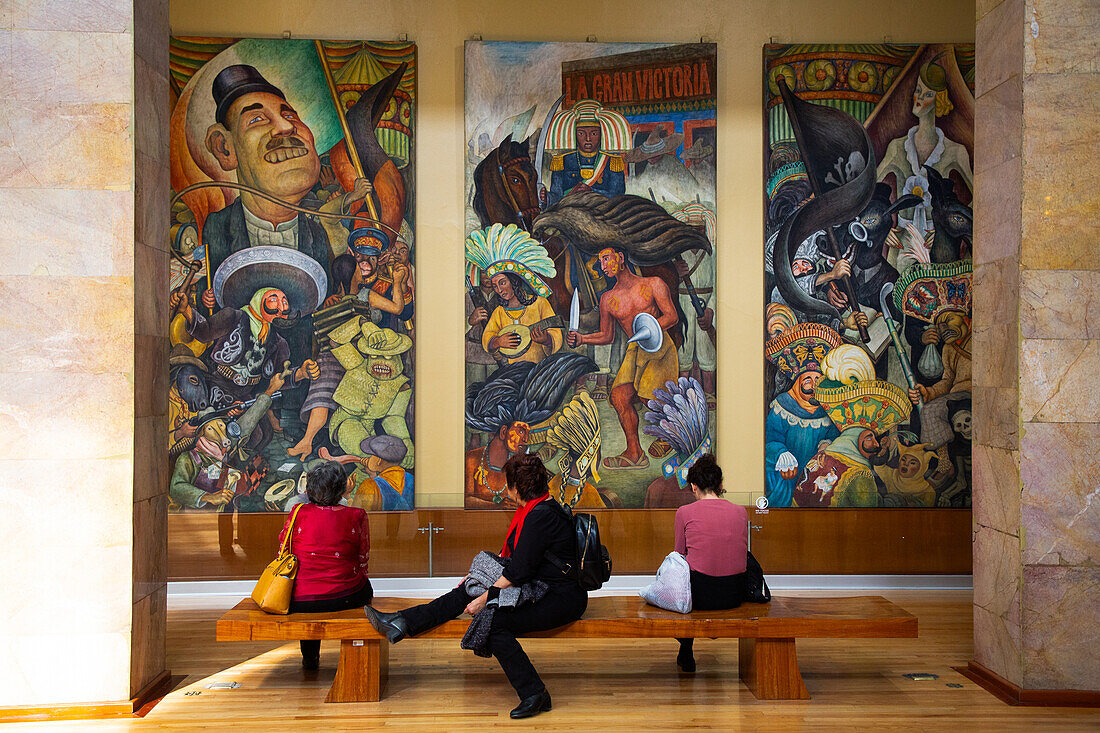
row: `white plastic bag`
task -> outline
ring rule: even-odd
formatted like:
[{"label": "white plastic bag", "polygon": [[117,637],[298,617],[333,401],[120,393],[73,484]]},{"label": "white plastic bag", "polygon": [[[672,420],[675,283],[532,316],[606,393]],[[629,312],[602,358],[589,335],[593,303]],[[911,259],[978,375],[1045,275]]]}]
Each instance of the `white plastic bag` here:
[{"label": "white plastic bag", "polygon": [[640,596],[650,604],[664,609],[680,613],[690,613],[692,609],[692,602],[690,580],[690,568],[685,558],[673,550],[662,562],[652,583],[640,590]]}]

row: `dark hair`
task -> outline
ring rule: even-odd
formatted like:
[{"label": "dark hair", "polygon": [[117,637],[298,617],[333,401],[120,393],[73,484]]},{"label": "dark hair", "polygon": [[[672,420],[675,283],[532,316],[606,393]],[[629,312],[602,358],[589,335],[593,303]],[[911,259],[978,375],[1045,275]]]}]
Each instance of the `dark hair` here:
[{"label": "dark hair", "polygon": [[309,471],[307,475],[307,495],[311,503],[321,506],[333,506],[339,503],[347,487],[347,475],[342,465],[333,461],[327,461]]},{"label": "dark hair", "polygon": [[537,498],[547,493],[549,489],[548,484],[550,474],[539,457],[535,454],[517,454],[509,458],[503,468],[507,484],[515,489],[524,502]]},{"label": "dark hair", "polygon": [[726,492],[722,487],[723,475],[721,470],[712,454],[707,453],[700,457],[688,471],[687,479],[690,484],[694,484],[701,490],[720,496]]},{"label": "dark hair", "polygon": [[502,272],[501,274],[505,275],[511,284],[515,296],[520,303],[525,306],[531,304],[537,298],[537,294],[530,284],[529,284],[518,274],[511,272]]}]

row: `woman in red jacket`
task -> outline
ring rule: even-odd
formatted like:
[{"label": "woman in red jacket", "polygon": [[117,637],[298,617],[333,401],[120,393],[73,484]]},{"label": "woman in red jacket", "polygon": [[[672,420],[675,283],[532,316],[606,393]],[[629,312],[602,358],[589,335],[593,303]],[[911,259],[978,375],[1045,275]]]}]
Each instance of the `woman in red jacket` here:
[{"label": "woman in red jacket", "polygon": [[[368,577],[368,564],[370,539],[367,513],[361,509],[339,504],[351,483],[342,466],[334,462],[327,462],[310,471],[307,476],[307,494],[309,502],[300,506],[295,517],[290,549],[299,562],[289,613],[335,611],[365,606],[373,599],[373,590]],[[302,665],[306,670],[317,670],[319,663],[320,640],[302,640],[300,644],[303,658]],[[290,523],[289,518],[280,535],[281,544]]]}]

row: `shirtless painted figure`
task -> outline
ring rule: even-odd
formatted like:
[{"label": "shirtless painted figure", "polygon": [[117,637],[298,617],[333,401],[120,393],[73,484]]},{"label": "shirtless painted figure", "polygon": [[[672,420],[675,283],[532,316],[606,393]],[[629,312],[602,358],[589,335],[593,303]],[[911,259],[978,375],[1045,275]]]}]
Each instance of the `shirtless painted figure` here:
[{"label": "shirtless painted figure", "polygon": [[678,377],[678,362],[676,348],[668,332],[677,325],[679,318],[667,285],[659,277],[643,277],[633,272],[626,264],[625,254],[619,250],[607,248],[598,252],[598,263],[605,275],[616,280],[614,286],[600,297],[599,308],[601,318],[599,331],[588,334],[569,332],[568,343],[572,347],[582,344],[600,345],[613,343],[616,323],[627,337],[633,336],[633,319],[643,311],[655,317],[664,333],[661,346],[654,354],[641,350],[637,343],[628,344],[622,362],[611,389],[610,402],[616,411],[628,445],[621,455],[603,458],[603,466],[608,469],[646,468],[649,461],[640,444],[639,431],[639,417],[635,407],[636,402],[651,399],[655,389]]}]

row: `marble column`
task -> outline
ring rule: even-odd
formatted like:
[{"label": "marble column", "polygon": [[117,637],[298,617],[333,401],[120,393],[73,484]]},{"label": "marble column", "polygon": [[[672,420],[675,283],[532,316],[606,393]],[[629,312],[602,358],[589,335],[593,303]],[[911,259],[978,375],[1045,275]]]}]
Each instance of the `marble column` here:
[{"label": "marble column", "polygon": [[164,110],[167,106],[167,3],[126,0],[11,0],[0,4],[0,247],[0,436],[0,531],[5,547],[4,592],[0,596],[0,708],[128,700],[164,673],[164,468],[165,319],[163,307],[166,272],[167,177]]},{"label": "marble column", "polygon": [[168,0],[132,0],[134,16],[133,132],[134,136],[134,374],[133,573],[130,694],[133,698],[154,683],[166,670],[165,642],[167,571],[167,492],[170,474],[167,446],[168,339],[169,221],[170,188],[168,126],[170,104],[168,74]]},{"label": "marble column", "polygon": [[1100,125],[1095,111],[1100,100],[1100,6],[1090,0],[994,0],[977,3],[977,93],[974,313],[975,409],[974,486],[974,661],[1021,690],[1100,690],[1100,408],[1096,384],[1100,369],[1100,260],[1097,256],[1100,181],[1095,144]]}]

